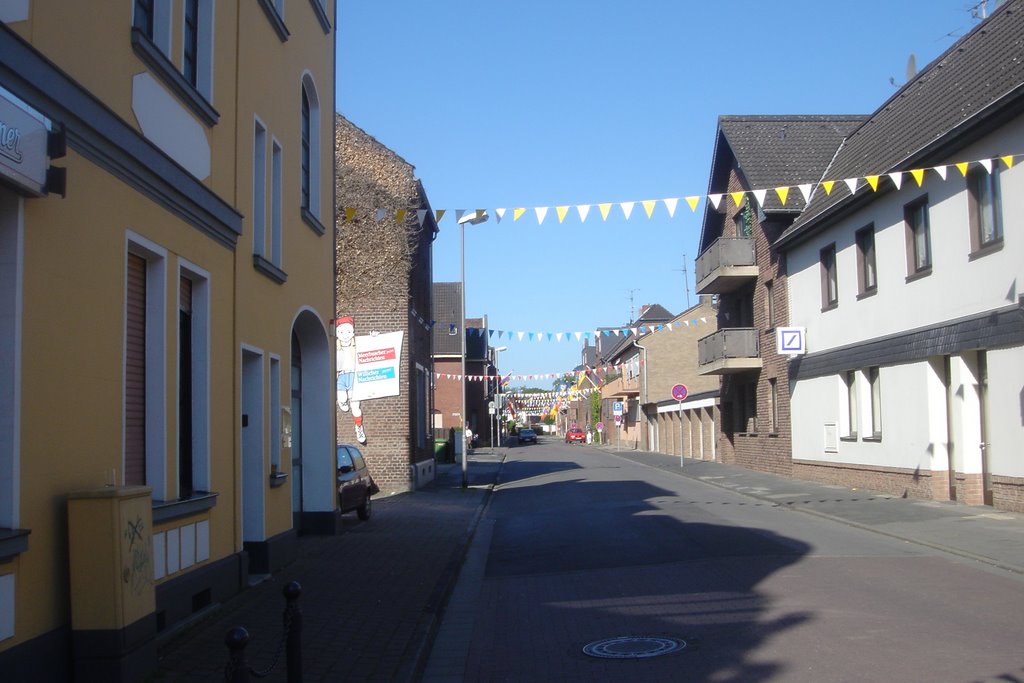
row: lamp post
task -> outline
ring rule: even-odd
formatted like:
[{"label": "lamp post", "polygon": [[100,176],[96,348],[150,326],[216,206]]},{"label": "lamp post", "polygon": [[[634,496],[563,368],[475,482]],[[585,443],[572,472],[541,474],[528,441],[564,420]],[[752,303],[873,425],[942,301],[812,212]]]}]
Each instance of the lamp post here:
[{"label": "lamp post", "polygon": [[501,448],[501,419],[502,403],[500,398],[502,385],[502,379],[501,372],[498,366],[498,354],[503,351],[507,350],[507,346],[501,346],[492,348],[494,358],[493,363],[495,368],[496,376],[495,426],[495,432],[492,432],[492,448],[494,443],[494,438],[493,434],[497,433],[497,444]]},{"label": "lamp post", "polygon": [[460,329],[461,343],[461,413],[463,445],[461,463],[462,476],[461,485],[464,490],[468,486],[467,468],[467,453],[469,445],[466,438],[468,423],[466,412],[466,340],[467,336],[465,326],[466,315],[465,310],[465,291],[466,287],[465,268],[465,224],[478,225],[488,220],[489,216],[485,210],[477,210],[463,215],[458,221],[460,228],[460,268],[461,290],[461,325]]}]

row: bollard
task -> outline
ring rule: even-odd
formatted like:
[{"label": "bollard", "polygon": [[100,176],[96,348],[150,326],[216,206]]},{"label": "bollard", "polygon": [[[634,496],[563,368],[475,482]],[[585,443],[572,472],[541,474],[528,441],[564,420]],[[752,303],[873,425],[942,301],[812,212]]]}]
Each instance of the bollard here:
[{"label": "bollard", "polygon": [[236,627],[229,630],[225,637],[225,643],[229,650],[229,662],[225,669],[225,683],[250,683],[250,669],[246,661],[245,650],[249,642],[249,635],[246,629],[242,627]]},{"label": "bollard", "polygon": [[301,585],[295,581],[291,581],[284,587],[283,592],[286,602],[286,607],[284,613],[284,626],[286,634],[286,653],[287,683],[301,683],[302,677],[301,644],[302,622],[302,613],[297,603],[298,599],[301,594]]}]

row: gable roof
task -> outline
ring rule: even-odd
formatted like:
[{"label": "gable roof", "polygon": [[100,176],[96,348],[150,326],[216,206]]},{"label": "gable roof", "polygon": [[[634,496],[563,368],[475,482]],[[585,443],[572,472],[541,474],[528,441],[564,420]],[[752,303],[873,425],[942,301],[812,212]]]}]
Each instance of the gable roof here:
[{"label": "gable roof", "polygon": [[[725,193],[728,189],[729,173],[735,162],[747,189],[767,189],[817,182],[844,137],[867,119],[865,115],[724,115],[719,117],[708,190],[708,194]],[[766,212],[797,213],[806,205],[799,191],[790,193],[784,206],[774,192],[767,193],[762,211]],[[711,219],[719,215],[717,210],[707,201],[700,241],[701,250],[714,240],[708,231],[719,222]]]},{"label": "gable roof", "polygon": [[[860,126],[847,137],[824,174],[830,181],[913,169],[919,164],[940,163],[948,155],[986,133],[1004,116],[1009,117],[1024,110],[1024,0],[1011,0],[998,8],[986,19],[920,72],[884,103]],[[780,246],[810,233],[830,217],[865,202],[873,193],[864,185],[852,196],[844,183],[838,183],[832,193],[816,192],[807,208],[776,242]],[[879,188],[892,189],[886,182]]]}]

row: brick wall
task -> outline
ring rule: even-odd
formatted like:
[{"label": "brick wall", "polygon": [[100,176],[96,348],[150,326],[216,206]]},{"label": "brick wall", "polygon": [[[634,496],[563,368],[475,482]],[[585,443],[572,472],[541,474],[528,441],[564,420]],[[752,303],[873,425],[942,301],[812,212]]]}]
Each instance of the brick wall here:
[{"label": "brick wall", "polygon": [[[759,330],[760,354],[763,366],[759,372],[733,376],[722,382],[720,429],[718,444],[721,461],[757,470],[788,476],[792,474],[792,454],[790,420],[788,357],[776,353],[774,327],[769,325],[765,283],[772,282],[775,326],[785,326],[788,320],[788,298],[785,265],[781,257],[769,246],[789,223],[767,220],[762,224],[754,209],[752,233],[755,243],[755,257],[760,272],[755,283],[736,292],[722,295],[719,304],[719,327],[750,326]],[[757,414],[752,430],[735,430],[733,419],[738,385],[748,381],[755,382]],[[724,237],[736,237],[732,216],[738,210],[727,195],[719,208],[726,213]],[[750,325],[738,325],[735,319],[736,313],[741,304],[738,297],[746,297],[751,305],[752,321]],[[746,190],[733,167],[730,173],[728,192]],[[775,386],[777,421],[772,430],[769,410],[772,382]]]},{"label": "brick wall", "polygon": [[[429,322],[431,307],[431,249],[436,227],[429,215],[421,225],[414,214],[417,208],[429,209],[429,204],[411,165],[340,115],[336,117],[335,148],[336,184],[336,316],[353,315],[357,335],[403,331],[398,395],[360,402],[367,442],[362,448],[377,484],[386,492],[409,490],[413,485],[412,466],[433,457],[433,444],[429,434],[430,393],[429,388],[432,348]],[[352,413],[337,411],[337,440],[356,443]],[[427,391],[420,391],[417,365],[427,370]],[[355,209],[354,215],[346,215],[346,209]],[[377,216],[377,209],[384,209],[384,216]]]}]

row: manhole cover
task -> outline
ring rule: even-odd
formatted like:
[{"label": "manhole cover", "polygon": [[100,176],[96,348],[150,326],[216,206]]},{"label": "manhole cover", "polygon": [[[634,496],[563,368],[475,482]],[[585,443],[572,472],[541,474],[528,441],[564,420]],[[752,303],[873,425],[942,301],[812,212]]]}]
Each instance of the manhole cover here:
[{"label": "manhole cover", "polygon": [[667,654],[681,650],[686,647],[686,642],[675,638],[655,636],[621,636],[596,641],[585,646],[582,651],[589,656],[601,658],[625,659],[648,658]]}]

